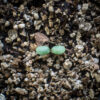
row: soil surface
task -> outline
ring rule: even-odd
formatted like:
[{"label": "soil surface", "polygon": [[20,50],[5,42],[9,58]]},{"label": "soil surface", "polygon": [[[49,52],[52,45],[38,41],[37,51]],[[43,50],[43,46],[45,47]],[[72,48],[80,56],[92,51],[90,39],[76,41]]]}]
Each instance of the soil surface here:
[{"label": "soil surface", "polygon": [[[0,100],[100,100],[100,0],[0,0]],[[39,46],[48,46],[51,50],[52,46],[61,45],[65,47],[65,53],[61,55],[56,55],[52,53],[46,54],[48,55],[41,56],[36,53],[36,48]]]}]

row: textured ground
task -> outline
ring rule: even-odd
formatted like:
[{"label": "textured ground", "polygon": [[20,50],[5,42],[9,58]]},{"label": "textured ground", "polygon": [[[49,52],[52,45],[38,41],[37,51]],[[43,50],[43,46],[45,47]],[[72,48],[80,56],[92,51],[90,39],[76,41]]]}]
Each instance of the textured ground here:
[{"label": "textured ground", "polygon": [[[0,0],[0,100],[15,100],[100,100],[100,0]],[[56,45],[61,45],[65,46],[66,50],[63,55],[59,55],[49,54],[45,56],[40,56],[36,54],[35,50],[38,45],[46,45],[51,48]]]}]

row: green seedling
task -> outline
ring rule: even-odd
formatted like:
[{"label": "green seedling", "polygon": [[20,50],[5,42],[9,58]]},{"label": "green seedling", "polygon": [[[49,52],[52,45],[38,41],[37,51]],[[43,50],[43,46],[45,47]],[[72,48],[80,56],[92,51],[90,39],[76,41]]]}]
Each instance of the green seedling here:
[{"label": "green seedling", "polygon": [[46,55],[50,53],[50,48],[47,46],[38,46],[36,49],[36,53],[40,55],[41,56]]},{"label": "green seedling", "polygon": [[60,55],[64,53],[65,51],[65,47],[63,46],[57,45],[59,46],[54,46],[51,50],[52,53],[58,55]]}]

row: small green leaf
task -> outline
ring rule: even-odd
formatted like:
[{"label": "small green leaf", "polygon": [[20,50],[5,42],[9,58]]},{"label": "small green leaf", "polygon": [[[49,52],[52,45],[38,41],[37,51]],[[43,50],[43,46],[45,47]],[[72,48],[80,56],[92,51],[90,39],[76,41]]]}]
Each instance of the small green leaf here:
[{"label": "small green leaf", "polygon": [[42,56],[47,54],[50,53],[50,50],[48,46],[38,46],[36,49],[36,53]]},{"label": "small green leaf", "polygon": [[65,47],[63,46],[57,45],[59,46],[54,46],[51,50],[52,53],[59,55],[63,54],[65,51]]}]

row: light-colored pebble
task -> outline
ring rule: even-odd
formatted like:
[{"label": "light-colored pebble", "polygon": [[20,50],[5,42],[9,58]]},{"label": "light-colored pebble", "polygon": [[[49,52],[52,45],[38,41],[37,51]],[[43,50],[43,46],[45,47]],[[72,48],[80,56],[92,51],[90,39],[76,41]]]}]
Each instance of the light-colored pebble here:
[{"label": "light-colored pebble", "polygon": [[48,10],[51,12],[54,12],[54,10],[53,6],[49,6]]},{"label": "light-colored pebble", "polygon": [[92,27],[92,25],[91,24],[87,22],[84,22],[79,24],[79,29],[83,30],[84,31],[89,31]]},{"label": "light-colored pebble", "polygon": [[15,90],[18,94],[24,95],[28,94],[28,91],[25,89],[17,87]]},{"label": "light-colored pebble", "polygon": [[84,50],[84,46],[82,45],[76,45],[75,49],[78,50],[83,51]]},{"label": "light-colored pebble", "polygon": [[21,24],[20,24],[17,26],[21,29],[25,28],[25,24],[23,23]]},{"label": "light-colored pebble", "polygon": [[14,29],[18,29],[18,25],[14,25],[13,28]]},{"label": "light-colored pebble", "polygon": [[70,59],[66,59],[63,65],[65,69],[70,69],[72,66],[72,62],[70,61],[68,60]]},{"label": "light-colored pebble", "polygon": [[0,100],[6,100],[5,96],[2,94],[0,94]]},{"label": "light-colored pebble", "polygon": [[35,19],[39,19],[39,17],[38,13],[35,13],[33,14]]},{"label": "light-colored pebble", "polygon": [[84,3],[82,6],[82,10],[84,11],[88,10],[89,4],[88,3]]},{"label": "light-colored pebble", "polygon": [[96,34],[96,38],[99,38],[100,40],[100,34],[98,34],[100,33]]},{"label": "light-colored pebble", "polygon": [[10,24],[10,22],[8,21],[7,22],[6,20],[5,25],[7,28]]}]

